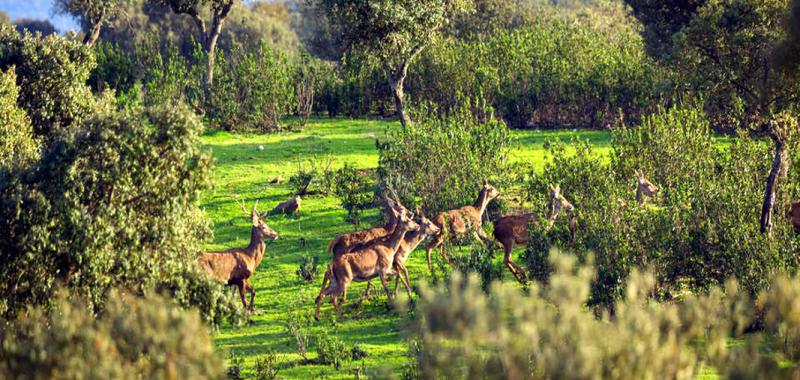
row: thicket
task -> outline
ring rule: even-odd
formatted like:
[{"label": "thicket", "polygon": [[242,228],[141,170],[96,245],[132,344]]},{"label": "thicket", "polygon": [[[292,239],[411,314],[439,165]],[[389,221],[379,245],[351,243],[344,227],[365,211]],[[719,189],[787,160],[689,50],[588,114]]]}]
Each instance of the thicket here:
[{"label": "thicket", "polygon": [[0,317],[14,318],[29,306],[48,305],[54,292],[61,288],[84,299],[87,307],[96,312],[102,311],[112,288],[123,288],[142,296],[156,291],[169,292],[180,305],[199,308],[206,320],[218,322],[225,318],[237,317],[236,310],[220,286],[195,271],[194,262],[201,243],[211,233],[208,223],[197,204],[200,191],[209,187],[210,155],[201,149],[199,135],[203,127],[194,115],[183,107],[134,108],[117,111],[107,96],[94,97],[85,82],[94,63],[88,49],[60,37],[36,38],[0,26],[0,68],[8,77],[11,70],[16,74],[20,93],[17,101],[30,117],[34,136],[41,142],[34,148],[42,153],[25,165],[0,169],[0,260],[4,263],[0,270]]},{"label": "thicket", "polygon": [[390,130],[386,142],[378,142],[380,159],[378,171],[381,181],[396,191],[405,206],[413,209],[418,206],[429,216],[439,211],[474,203],[483,179],[502,176],[506,167],[510,142],[510,133],[504,122],[496,118],[492,108],[480,100],[462,99],[458,106],[446,110],[433,106],[423,106],[411,111],[411,117],[414,122],[403,129]]},{"label": "thicket", "polygon": [[[578,265],[575,256],[552,254],[554,272],[547,286],[533,285],[528,294],[495,282],[488,295],[481,289],[479,280],[473,275],[464,280],[456,275],[446,288],[421,285],[417,313],[411,326],[414,364],[408,371],[413,378],[514,378],[518,379],[577,378],[612,378],[625,379],[658,378],[694,379],[706,366],[713,365],[723,378],[796,378],[800,327],[796,298],[800,291],[800,282],[795,278],[781,276],[773,277],[773,286],[754,297],[732,281],[703,295],[690,294],[679,302],[653,302],[652,290],[657,280],[651,275],[635,270],[625,285],[614,315],[597,315],[584,306],[590,293],[594,269],[589,258],[586,265]],[[745,334],[759,317],[763,324],[760,332]],[[742,344],[728,344],[731,339],[741,340]]]},{"label": "thicket", "polygon": [[[634,268],[649,268],[656,275],[658,297],[673,298],[685,288],[704,291],[734,277],[746,291],[755,294],[768,287],[771,273],[796,269],[798,265],[796,254],[799,241],[785,215],[779,215],[772,235],[759,233],[758,215],[763,197],[763,180],[770,171],[769,141],[742,136],[721,142],[713,136],[709,123],[700,109],[693,106],[678,106],[649,116],[637,127],[615,129],[612,134],[612,153],[610,162],[593,153],[589,143],[577,141],[571,147],[558,141],[548,145],[549,159],[542,173],[533,173],[530,183],[531,201],[539,215],[547,215],[546,185],[553,183],[560,184],[564,196],[575,206],[579,227],[573,242],[567,228],[568,218],[560,218],[551,229],[546,222],[532,229],[525,257],[532,277],[546,281],[548,276],[547,253],[551,247],[558,247],[584,257],[586,252],[596,252],[597,276],[593,285],[590,304],[612,306],[615,300],[624,297],[625,281]],[[647,178],[661,189],[657,195],[641,207],[635,200],[635,170],[642,170]],[[788,209],[788,202],[796,197],[797,186],[784,186],[778,193],[778,210]]]},{"label": "thicket", "polygon": [[10,321],[2,321],[3,327],[0,331],[0,377],[11,379],[21,378],[38,379],[112,378],[117,379],[162,378],[194,378],[221,379],[223,374],[223,363],[217,355],[210,334],[196,313],[183,310],[173,305],[169,300],[158,297],[140,298],[114,290],[103,312],[97,315],[88,310],[86,304],[61,294],[56,296],[50,308],[35,307],[26,310],[25,317]]}]

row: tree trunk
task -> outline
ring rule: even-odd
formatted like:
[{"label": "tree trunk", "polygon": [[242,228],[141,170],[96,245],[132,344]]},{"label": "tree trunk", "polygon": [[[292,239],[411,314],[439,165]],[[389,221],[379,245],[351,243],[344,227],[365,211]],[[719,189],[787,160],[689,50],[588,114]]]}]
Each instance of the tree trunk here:
[{"label": "tree trunk", "polygon": [[404,130],[411,122],[410,118],[405,111],[403,105],[404,93],[403,84],[405,77],[403,76],[395,80],[391,80],[390,84],[395,102],[396,114]]},{"label": "tree trunk", "polygon": [[771,234],[773,224],[772,219],[774,209],[778,183],[786,173],[786,147],[784,142],[779,136],[774,133],[770,133],[770,136],[775,143],[775,154],[772,167],[767,182],[761,214],[760,225],[760,233]]},{"label": "tree trunk", "polygon": [[214,15],[213,24],[208,36],[206,49],[208,56],[208,64],[206,82],[207,87],[209,88],[213,85],[214,71],[215,53],[217,41],[221,33],[222,27],[231,8],[232,2],[231,2],[220,10],[220,12]]},{"label": "tree trunk", "polygon": [[90,32],[86,33],[83,43],[90,48],[94,46],[99,37],[103,22],[101,21],[93,25]]}]

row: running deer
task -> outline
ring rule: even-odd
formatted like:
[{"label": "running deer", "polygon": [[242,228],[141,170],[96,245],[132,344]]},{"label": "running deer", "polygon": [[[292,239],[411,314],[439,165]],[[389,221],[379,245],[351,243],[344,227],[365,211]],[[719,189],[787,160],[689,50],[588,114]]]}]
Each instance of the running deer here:
[{"label": "running deer", "polygon": [[[324,297],[330,295],[338,316],[341,315],[340,305],[338,297],[346,292],[347,288],[353,281],[360,282],[367,281],[375,277],[379,277],[390,302],[391,296],[387,283],[387,276],[394,273],[394,258],[407,232],[417,230],[421,227],[404,213],[400,213],[394,230],[389,238],[380,240],[366,248],[340,255],[333,260],[328,269],[331,273],[330,284],[325,288],[321,290],[316,300],[315,319],[319,319],[320,308]],[[404,285],[408,286],[404,280]]]},{"label": "running deer", "polygon": [[[331,252],[334,260],[343,254],[351,252],[356,248],[360,249],[365,247],[365,245],[373,241],[390,235],[395,229],[400,214],[404,212],[406,216],[411,217],[409,212],[403,206],[387,197],[385,200],[388,206],[389,214],[389,221],[385,226],[380,226],[345,234],[331,240],[328,246],[327,252]],[[324,289],[327,285],[331,275],[330,271],[326,271],[323,278],[321,289]],[[342,296],[344,303],[346,300],[346,292]]]},{"label": "running deer", "polygon": [[[252,221],[251,238],[249,245],[243,248],[233,248],[223,251],[203,253],[198,260],[199,266],[215,280],[231,285],[237,286],[244,308],[254,311],[254,303],[255,291],[249,280],[262,260],[265,252],[265,240],[277,240],[278,235],[275,231],[265,224],[258,214],[257,208],[258,200],[253,206],[252,211],[248,212],[243,204],[236,200],[237,204],[241,207],[245,214],[249,213]],[[251,293],[249,308],[246,301],[245,290]]]},{"label": "running deer", "polygon": [[644,204],[645,200],[645,197],[651,197],[655,195],[660,189],[649,181],[645,179],[642,170],[637,170],[636,175],[638,186],[637,184],[636,199],[640,206]]},{"label": "running deer", "polygon": [[[524,214],[504,216],[497,219],[494,224],[494,238],[504,246],[504,263],[519,282],[524,284],[527,279],[524,269],[511,259],[511,253],[515,245],[527,245],[530,225],[538,226],[538,217],[536,213],[524,213]],[[574,206],[564,198],[560,191],[560,187],[550,185],[550,200],[551,204],[547,218],[549,223],[548,228],[552,226],[554,222],[562,210],[569,212],[574,211]],[[574,240],[575,232],[577,225],[577,217],[573,216],[569,223],[569,228]]]},{"label": "running deer", "polygon": [[431,258],[431,251],[436,248],[441,246],[440,254],[449,262],[449,258],[445,252],[445,248],[442,244],[446,235],[451,238],[461,237],[466,235],[471,232],[476,239],[482,243],[482,239],[486,239],[486,235],[482,228],[482,216],[489,202],[496,198],[500,195],[499,191],[492,186],[484,178],[483,185],[474,204],[457,209],[441,212],[435,216],[432,220],[441,230],[426,248],[426,257],[429,270],[432,271]]},{"label": "running deer", "polygon": [[[434,236],[440,232],[440,228],[430,220],[418,209],[416,222],[420,225],[420,229],[416,231],[412,231],[407,233],[402,241],[400,246],[395,256],[394,265],[396,272],[394,292],[396,295],[399,284],[400,276],[404,276],[404,281],[409,299],[413,299],[410,289],[407,285],[409,281],[408,271],[405,264],[413,251],[418,247],[421,242],[429,236]],[[372,281],[368,281],[364,297],[369,298],[369,291]]]}]

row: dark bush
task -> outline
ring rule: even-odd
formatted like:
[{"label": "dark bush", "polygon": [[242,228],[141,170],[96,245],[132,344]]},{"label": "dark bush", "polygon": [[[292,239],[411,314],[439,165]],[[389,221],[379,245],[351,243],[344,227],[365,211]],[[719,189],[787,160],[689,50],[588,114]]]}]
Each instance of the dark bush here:
[{"label": "dark bush", "polygon": [[318,273],[319,257],[315,255],[316,256],[304,256],[296,272],[297,277],[301,280],[307,282],[313,281],[316,277]]},{"label": "dark bush", "polygon": [[339,200],[341,205],[347,212],[347,221],[353,224],[357,230],[361,223],[361,213],[373,204],[373,193],[371,190],[373,183],[369,175],[359,171],[349,164],[344,164],[346,165],[337,171],[334,177],[334,193]]},{"label": "dark bush", "polygon": [[351,350],[348,350],[344,342],[334,335],[332,336],[324,332],[319,334],[316,338],[317,364],[324,365],[330,365],[338,371],[345,362],[350,360],[352,356]]}]

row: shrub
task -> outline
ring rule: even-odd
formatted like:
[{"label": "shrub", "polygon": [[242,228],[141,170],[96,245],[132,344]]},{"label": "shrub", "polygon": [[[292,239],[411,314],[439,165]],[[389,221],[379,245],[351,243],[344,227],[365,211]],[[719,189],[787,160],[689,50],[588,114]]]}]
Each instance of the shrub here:
[{"label": "shrub", "polygon": [[352,356],[352,352],[348,350],[344,342],[340,340],[337,336],[331,336],[324,332],[317,336],[316,340],[317,364],[324,365],[331,365],[337,370],[339,370],[344,362],[349,360]]},{"label": "shrub", "polygon": [[308,282],[313,281],[316,277],[318,273],[319,260],[319,256],[304,256],[302,260],[296,273],[297,276],[300,280]]},{"label": "shrub", "polygon": [[242,357],[238,356],[232,351],[230,351],[228,356],[228,360],[226,374],[228,379],[233,380],[243,380],[242,372],[243,372],[242,368],[244,364],[244,360]]},{"label": "shrub", "polygon": [[389,130],[389,141],[379,144],[379,175],[384,183],[393,187],[407,207],[421,206],[426,214],[432,215],[441,210],[454,208],[473,203],[483,178],[503,175],[504,165],[507,161],[510,138],[508,130],[503,122],[494,118],[493,110],[481,101],[462,100],[459,106],[445,112],[433,106],[424,106],[411,113],[413,123],[404,129]]},{"label": "shrub", "polygon": [[56,283],[63,283],[68,290],[85,298],[90,307],[100,311],[111,287],[123,287],[142,294],[191,266],[200,249],[199,244],[211,231],[197,203],[200,191],[208,186],[210,156],[200,148],[199,134],[202,127],[195,117],[181,109],[151,109],[140,113],[132,111],[113,115],[100,115],[84,122],[83,130],[71,144],[57,144],[43,156],[37,165],[0,183],[0,233],[1,289],[0,315],[11,317],[27,305],[47,304]]},{"label": "shrub", "polygon": [[104,378],[127,379],[152,378],[220,378],[223,373],[223,363],[217,356],[209,333],[195,313],[176,308],[167,300],[157,297],[139,298],[112,290],[105,310],[96,317],[82,301],[68,300],[63,292],[53,300],[53,308],[32,307],[14,321],[5,321],[0,334],[0,378]]},{"label": "shrub", "polygon": [[456,269],[463,274],[467,275],[471,273],[475,274],[480,278],[482,287],[487,290],[489,286],[492,282],[501,278],[503,269],[500,263],[495,261],[496,254],[494,245],[487,241],[484,245],[477,243],[473,243],[470,248],[468,253],[464,255],[452,255],[453,264]]},{"label": "shrub", "polygon": [[335,174],[330,168],[334,160],[330,159],[324,161],[317,158],[302,161],[298,161],[298,170],[288,179],[288,183],[294,190],[295,195],[303,196],[310,194],[327,194],[333,186],[334,178]]},{"label": "shrub", "polygon": [[347,221],[353,224],[357,230],[360,225],[362,211],[373,204],[373,195],[370,189],[372,184],[368,175],[358,171],[349,164],[345,164],[345,166],[338,170],[334,177],[334,193],[339,199],[342,206],[347,212]]},{"label": "shrub", "polygon": [[288,319],[285,322],[285,327],[287,334],[293,342],[298,353],[304,360],[308,360],[307,355],[308,349],[309,337],[305,329],[307,326],[307,320],[300,318],[294,315],[290,315]]},{"label": "shrub", "polygon": [[256,359],[255,366],[255,376],[256,380],[277,380],[282,378],[278,374],[280,370],[277,365],[278,360],[277,355],[273,350],[269,350],[265,355]]},{"label": "shrub", "polygon": [[16,84],[16,74],[10,69],[4,72],[0,71],[0,172],[24,167],[38,156],[39,144],[33,133],[28,116],[17,104],[19,90]]},{"label": "shrub", "polygon": [[351,358],[354,362],[355,361],[365,358],[368,356],[367,352],[363,349],[357,344],[356,344],[352,347],[351,352]]},{"label": "shrub", "polygon": [[[682,302],[656,303],[651,300],[655,279],[634,269],[624,288],[614,316],[603,314],[599,317],[583,306],[590,292],[594,268],[577,265],[574,257],[554,253],[552,264],[555,269],[548,286],[534,286],[529,294],[495,283],[487,295],[481,290],[478,279],[473,274],[464,281],[457,275],[447,288],[422,285],[417,315],[412,324],[416,371],[419,378],[611,378],[628,379],[651,378],[695,378],[704,366],[712,364],[725,376],[792,378],[797,375],[797,369],[780,363],[789,358],[796,360],[798,345],[797,297],[800,285],[796,278],[778,277],[772,280],[773,288],[760,294],[756,302],[732,281],[723,289],[715,288],[706,295],[687,295]],[[759,312],[766,316],[765,331],[744,335],[744,331],[758,316]],[[743,344],[729,345],[729,339],[741,339]]]}]

